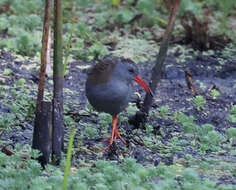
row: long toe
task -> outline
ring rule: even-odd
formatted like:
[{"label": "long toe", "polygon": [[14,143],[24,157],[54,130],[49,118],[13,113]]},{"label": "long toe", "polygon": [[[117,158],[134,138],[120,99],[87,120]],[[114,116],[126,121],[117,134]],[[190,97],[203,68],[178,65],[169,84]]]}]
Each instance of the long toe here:
[{"label": "long toe", "polygon": [[103,142],[109,142],[109,144],[107,148],[106,146],[103,150],[103,151],[108,149],[113,143],[117,138],[120,139],[123,144],[126,144],[125,140],[120,136],[117,126],[117,123],[118,119],[116,115],[113,116],[112,127],[112,134],[110,138],[108,139],[103,140]]},{"label": "long toe", "polygon": [[100,140],[102,141],[100,142],[108,142],[109,143],[108,146],[107,146],[103,148],[102,147],[102,151],[104,151],[108,150],[113,143],[115,139],[114,140],[114,136],[113,138],[111,137],[109,138]]},{"label": "long toe", "polygon": [[121,136],[117,128],[116,129],[114,133],[114,139],[118,139],[116,138],[120,139],[123,144],[128,144],[126,142]]},{"label": "long toe", "polygon": [[111,137],[106,139],[102,139],[101,142],[109,142],[108,146],[103,148],[102,151],[105,151],[109,149],[112,144],[113,144],[114,140],[119,139],[120,139],[123,144],[127,144],[125,140],[120,136],[122,135],[120,135],[118,130],[115,130],[114,133],[113,138]]}]

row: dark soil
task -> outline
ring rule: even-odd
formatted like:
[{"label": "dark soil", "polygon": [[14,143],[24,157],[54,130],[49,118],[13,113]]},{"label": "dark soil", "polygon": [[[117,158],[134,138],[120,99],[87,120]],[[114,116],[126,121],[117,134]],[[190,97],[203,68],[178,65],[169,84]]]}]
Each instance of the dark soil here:
[{"label": "dark soil", "polygon": [[[224,56],[220,54],[208,55],[190,53],[184,62],[177,62],[179,57],[172,54],[168,55],[163,72],[163,76],[156,90],[152,110],[154,113],[148,119],[148,124],[153,126],[153,130],[152,134],[147,134],[144,130],[138,129],[132,130],[132,128],[126,120],[122,120],[119,124],[121,130],[121,134],[128,143],[127,147],[118,141],[113,145],[109,151],[102,153],[96,148],[98,144],[102,144],[99,140],[108,136],[100,136],[102,130],[101,125],[98,119],[98,113],[90,110],[86,108],[87,100],[84,92],[84,88],[86,77],[86,69],[80,69],[94,63],[76,61],[69,62],[69,70],[68,74],[65,78],[65,85],[64,95],[66,108],[65,115],[73,118],[77,129],[74,142],[75,148],[73,159],[75,166],[82,161],[87,162],[98,159],[117,160],[118,162],[124,157],[130,156],[136,159],[139,163],[157,165],[162,162],[169,166],[189,154],[198,160],[212,158],[232,162],[235,168],[236,158],[232,156],[226,151],[222,155],[209,153],[209,154],[200,155],[198,151],[189,146],[184,147],[180,150],[173,150],[167,149],[172,138],[176,136],[180,139],[185,139],[187,138],[183,131],[182,125],[174,120],[172,116],[175,112],[180,111],[189,116],[192,115],[195,117],[195,123],[198,125],[209,123],[215,126],[215,130],[224,135],[226,129],[230,127],[236,127],[236,123],[229,122],[228,117],[231,106],[236,104],[236,59]],[[39,63],[35,63],[29,60],[20,61],[10,53],[2,50],[0,53],[0,73],[2,73],[6,67],[10,69],[14,72],[8,76],[0,75],[4,80],[0,80],[0,85],[12,86],[18,79],[23,78],[26,80],[26,86],[31,89],[31,93],[36,99],[38,78],[38,71],[35,66],[39,67]],[[27,144],[31,144],[34,118],[32,117],[23,122],[17,127],[13,127],[10,131],[6,132],[0,133],[0,139],[7,145],[15,145],[16,143]],[[191,98],[194,98],[194,94],[188,89],[185,78],[185,69],[189,70],[193,78],[193,82],[198,93],[206,99],[206,103],[201,111],[197,110]],[[14,98],[8,91],[0,92],[0,114],[4,113],[8,113],[12,111],[11,105]],[[82,146],[78,144],[79,138],[86,128],[85,124],[89,124],[98,130],[98,134],[94,139],[84,135],[82,141]],[[140,74],[147,82],[154,62],[147,62],[145,63],[139,63]],[[235,173],[218,178],[219,183],[225,183],[236,184],[236,178]],[[215,99],[210,96],[209,90],[212,86],[220,92],[220,96]],[[160,116],[158,109],[162,106],[169,106],[169,111],[167,116]],[[156,147],[148,146],[142,141],[146,137],[150,137]],[[136,91],[144,97],[145,93],[142,89],[134,85]],[[68,126],[65,126],[65,141],[67,144],[69,132]],[[47,84],[46,88],[48,93],[52,91],[52,85]],[[120,116],[128,119],[129,113],[123,112]],[[35,64],[33,68],[26,69],[22,66],[31,66]],[[111,126],[107,126],[108,134],[111,130]],[[223,60],[224,64],[219,63],[219,57]],[[184,165],[192,164],[185,161]],[[135,94],[132,101],[136,101]],[[236,57],[236,50],[233,55]],[[46,79],[51,80],[51,76]]]}]

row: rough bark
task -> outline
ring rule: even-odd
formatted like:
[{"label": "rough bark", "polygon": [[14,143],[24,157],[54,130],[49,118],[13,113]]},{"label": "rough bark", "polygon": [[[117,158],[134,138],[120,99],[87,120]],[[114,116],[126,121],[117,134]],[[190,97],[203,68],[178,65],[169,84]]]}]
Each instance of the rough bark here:
[{"label": "rough bark", "polygon": [[46,55],[48,51],[48,47],[50,31],[49,29],[50,27],[50,18],[51,0],[46,0],[45,3],[45,9],[44,24],[43,29],[42,46],[41,55],[40,76],[38,88],[37,103],[35,116],[34,127],[33,137],[32,148],[37,149],[43,154],[38,158],[40,162],[43,166],[48,163],[49,159],[50,151],[50,137],[51,115],[51,103],[45,102],[43,102],[44,90],[46,65],[47,65]]},{"label": "rough bark", "polygon": [[44,91],[45,77],[46,73],[47,57],[48,47],[51,47],[48,45],[49,41],[50,29],[50,24],[51,4],[51,0],[46,0],[45,3],[45,11],[44,24],[43,31],[42,44],[41,57],[40,74],[40,78],[38,88],[37,105],[37,111],[40,111],[41,102],[43,99]]},{"label": "rough bark", "polygon": [[36,117],[34,125],[34,129],[33,138],[32,148],[35,149],[39,150],[42,154],[38,159],[42,166],[44,167],[49,161],[50,152],[51,148],[50,127],[51,127],[51,102],[46,102],[42,101],[40,107],[41,107],[41,111],[40,112],[36,112]]},{"label": "rough bark", "polygon": [[52,122],[53,126],[52,135],[52,160],[54,164],[59,164],[61,159],[61,151],[63,147],[64,137],[63,132],[64,134],[63,117],[63,71],[62,50],[62,0],[54,0],[54,47],[53,68],[53,80],[54,84],[53,99],[53,117]]}]

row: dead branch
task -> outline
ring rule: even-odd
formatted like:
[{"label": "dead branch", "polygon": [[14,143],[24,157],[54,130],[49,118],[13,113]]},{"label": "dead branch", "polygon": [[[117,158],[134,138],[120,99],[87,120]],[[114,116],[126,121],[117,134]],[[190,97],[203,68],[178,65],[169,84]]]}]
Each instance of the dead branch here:
[{"label": "dead branch", "polygon": [[185,71],[185,76],[186,82],[188,87],[195,96],[198,95],[199,95],[199,94],[196,89],[192,79],[192,76],[189,70],[187,68]]}]

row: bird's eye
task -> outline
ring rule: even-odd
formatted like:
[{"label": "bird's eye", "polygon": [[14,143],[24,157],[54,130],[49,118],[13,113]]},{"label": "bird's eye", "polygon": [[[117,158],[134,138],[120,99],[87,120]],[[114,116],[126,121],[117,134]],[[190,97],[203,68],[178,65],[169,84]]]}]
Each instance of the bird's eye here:
[{"label": "bird's eye", "polygon": [[129,69],[129,71],[128,69],[129,73],[134,73],[134,69]]}]

